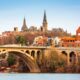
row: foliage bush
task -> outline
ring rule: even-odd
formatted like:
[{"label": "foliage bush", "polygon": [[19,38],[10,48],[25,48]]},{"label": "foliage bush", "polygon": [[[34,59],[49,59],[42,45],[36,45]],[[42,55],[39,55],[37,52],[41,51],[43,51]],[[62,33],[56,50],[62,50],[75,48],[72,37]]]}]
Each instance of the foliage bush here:
[{"label": "foliage bush", "polygon": [[42,63],[40,67],[41,67],[41,71],[44,72],[48,72],[52,73],[57,72],[64,72],[64,68],[66,65],[66,60],[62,55],[58,55],[58,52],[56,51],[52,51],[49,53],[50,55],[48,59],[45,57],[42,61]]},{"label": "foliage bush", "polygon": [[8,66],[11,66],[15,64],[15,59],[14,55],[10,54],[7,60],[8,62]]}]

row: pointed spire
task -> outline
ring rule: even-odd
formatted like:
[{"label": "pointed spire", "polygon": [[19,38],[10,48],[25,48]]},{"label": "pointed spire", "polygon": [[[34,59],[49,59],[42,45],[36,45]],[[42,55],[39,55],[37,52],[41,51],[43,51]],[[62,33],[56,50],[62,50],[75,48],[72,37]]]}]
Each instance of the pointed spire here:
[{"label": "pointed spire", "polygon": [[24,17],[22,29],[20,30],[24,31],[28,31],[26,30],[28,29],[26,25],[26,21],[25,17]]},{"label": "pointed spire", "polygon": [[46,32],[48,27],[48,25],[46,15],[46,11],[44,10],[43,22],[43,32]]},{"label": "pointed spire", "polygon": [[24,16],[23,24],[26,25],[26,21]]},{"label": "pointed spire", "polygon": [[47,24],[46,12],[46,10],[44,10],[44,13],[43,22],[46,22]]}]

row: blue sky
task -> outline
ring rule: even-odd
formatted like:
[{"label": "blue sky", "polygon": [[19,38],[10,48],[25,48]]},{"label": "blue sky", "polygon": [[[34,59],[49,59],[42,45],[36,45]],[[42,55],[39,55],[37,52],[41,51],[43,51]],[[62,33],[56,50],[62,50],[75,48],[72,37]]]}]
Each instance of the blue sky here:
[{"label": "blue sky", "polygon": [[80,0],[0,0],[0,32],[6,31],[13,30],[14,27],[19,27],[19,31],[21,29],[24,16],[25,16],[27,25],[29,27],[33,25],[38,27],[39,28],[42,24],[44,10],[46,10],[49,29],[51,29],[57,27],[57,28],[59,27],[63,28],[63,29],[68,31],[70,33],[75,34],[76,30],[80,25]]}]

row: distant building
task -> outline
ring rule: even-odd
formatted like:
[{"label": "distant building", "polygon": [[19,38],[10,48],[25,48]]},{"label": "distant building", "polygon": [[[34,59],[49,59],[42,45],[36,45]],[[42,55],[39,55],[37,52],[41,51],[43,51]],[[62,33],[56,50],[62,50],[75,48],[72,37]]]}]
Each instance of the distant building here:
[{"label": "distant building", "polygon": [[46,11],[44,11],[43,22],[41,28],[40,26],[40,30],[36,30],[38,29],[34,26],[31,26],[28,30],[28,27],[27,27],[25,18],[24,17],[23,24],[21,30],[22,31],[24,32],[29,31],[36,31],[47,32],[48,30],[48,24],[46,15]]},{"label": "distant building", "polygon": [[25,18],[24,17],[23,24],[21,30],[22,31],[27,31],[29,29],[27,27]]},{"label": "distant building", "polygon": [[65,47],[76,47],[76,44],[75,43],[76,39],[72,37],[65,37],[67,36],[61,38],[60,46]]},{"label": "distant building", "polygon": [[17,32],[18,32],[18,27],[14,27],[14,31]]},{"label": "distant building", "polygon": [[47,32],[48,30],[48,24],[46,16],[46,11],[44,11],[43,23],[41,27],[41,31],[43,32]]},{"label": "distant building", "polygon": [[[35,43],[39,45],[52,45],[53,44],[53,39],[52,38],[55,36],[65,35],[65,31],[64,33],[63,29],[59,28],[60,29],[55,28],[55,29],[49,31],[48,28],[48,23],[46,13],[46,11],[44,11],[44,13],[42,25],[39,30],[38,28],[37,30],[37,27],[33,26],[32,25],[29,29],[26,24],[26,20],[24,17],[23,24],[20,32],[18,29],[18,27],[14,27],[14,30],[12,31],[7,31],[3,32],[1,36],[0,37],[0,45],[9,44],[17,44],[16,39],[17,36],[23,36],[25,40],[29,42],[31,44],[32,44],[34,39],[34,43]],[[56,39],[54,39],[55,41],[55,45],[58,45],[59,41],[58,43],[58,38]],[[78,33],[76,38],[77,40],[78,38]],[[48,44],[47,41],[46,36],[48,39]],[[77,44],[79,41],[76,41]],[[77,33],[79,32],[78,30]],[[49,37],[51,38],[48,38]]]},{"label": "distant building", "polygon": [[55,47],[59,47],[60,43],[60,39],[61,40],[59,37],[55,37],[53,40],[54,44]]},{"label": "distant building", "polygon": [[49,38],[42,36],[37,36],[39,37],[35,37],[33,44],[34,45],[45,46],[47,42],[47,39]]},{"label": "distant building", "polygon": [[34,31],[32,32],[37,31],[37,27],[33,26],[32,25],[29,29],[29,31]]},{"label": "distant building", "polygon": [[76,30],[76,33],[75,37],[66,37],[66,36],[61,38],[60,46],[65,47],[80,47],[80,27]]}]

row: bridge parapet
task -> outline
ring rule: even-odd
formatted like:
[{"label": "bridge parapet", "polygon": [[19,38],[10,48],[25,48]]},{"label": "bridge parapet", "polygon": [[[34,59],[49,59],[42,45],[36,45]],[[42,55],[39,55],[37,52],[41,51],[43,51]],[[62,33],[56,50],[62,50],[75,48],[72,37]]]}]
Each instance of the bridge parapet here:
[{"label": "bridge parapet", "polygon": [[80,47],[57,47],[58,50],[75,50],[76,52],[76,50],[80,51]]}]

